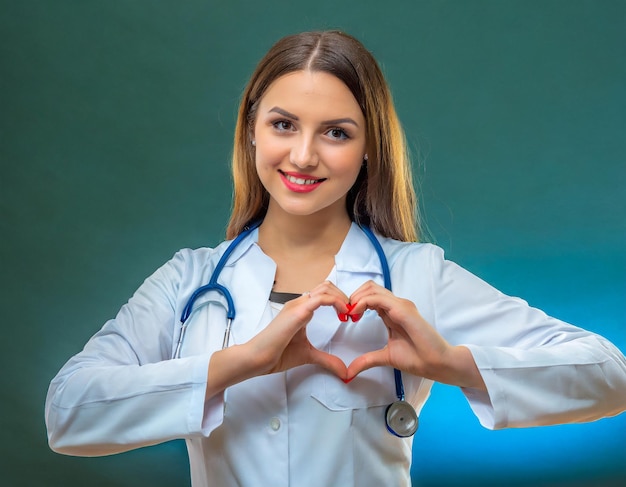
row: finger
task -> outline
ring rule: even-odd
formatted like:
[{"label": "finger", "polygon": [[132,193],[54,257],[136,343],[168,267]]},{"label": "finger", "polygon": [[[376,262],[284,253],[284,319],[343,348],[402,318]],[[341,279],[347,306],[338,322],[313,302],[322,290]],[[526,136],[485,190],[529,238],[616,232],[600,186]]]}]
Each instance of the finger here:
[{"label": "finger", "polygon": [[311,313],[323,306],[331,306],[335,308],[338,313],[348,313],[347,302],[347,298],[344,293],[330,292],[312,292],[307,296],[303,296],[286,304],[294,303],[293,305],[301,306],[309,312]]},{"label": "finger", "polygon": [[347,303],[349,300],[348,296],[340,289],[331,282],[329,281],[324,281],[318,285],[310,291],[310,296],[322,295],[326,294],[335,296],[341,300],[342,302]]},{"label": "finger", "polygon": [[345,379],[347,375],[347,369],[343,361],[336,356],[314,348],[310,352],[310,363],[318,365],[331,372],[340,378]]},{"label": "finger", "polygon": [[348,297],[335,285],[331,281],[326,280],[314,287],[310,292],[312,295],[320,293],[323,294],[335,294],[343,298],[348,302]]},{"label": "finger", "polygon": [[410,341],[410,336],[405,328],[402,324],[395,321],[388,315],[386,311],[380,311],[379,314],[389,333],[389,339],[395,338],[399,338]]},{"label": "finger", "polygon": [[[348,321],[349,308],[348,303],[349,300],[346,294],[329,281],[325,281],[317,286],[311,291],[308,294],[309,298],[316,298],[321,296],[325,297],[321,300],[319,305],[332,305],[336,310],[340,321],[344,322]],[[325,296],[331,296],[335,298],[329,302]]]},{"label": "finger", "polygon": [[402,326],[408,320],[412,320],[416,319],[423,320],[416,306],[412,301],[398,297],[390,292],[386,291],[373,293],[366,296],[361,299],[355,308],[357,312],[361,309],[371,309],[376,310],[381,317],[387,316],[389,320]]},{"label": "finger", "polygon": [[371,280],[368,280],[353,292],[349,298],[351,303],[355,303],[361,300],[365,296],[381,292],[386,293],[390,293],[387,289]]},{"label": "finger", "polygon": [[341,312],[347,311],[346,303],[348,298],[331,283],[327,283],[318,286],[312,291],[286,303],[276,318],[270,324],[266,329],[267,333],[278,333],[282,335],[284,339],[290,340],[296,332],[307,325],[310,321],[315,311],[322,306],[333,306]]},{"label": "finger", "polygon": [[389,366],[388,359],[387,347],[384,348],[366,353],[354,359],[347,369],[347,378],[351,380],[353,378],[363,371],[378,366]]},{"label": "finger", "polygon": [[324,285],[318,285],[310,291],[304,293],[297,298],[290,301],[285,304],[290,306],[297,305],[303,305],[306,309],[314,310],[323,305],[332,305],[335,303],[340,303],[345,304],[348,300],[347,296],[337,288],[330,283],[330,286]]},{"label": "finger", "polygon": [[393,310],[398,308],[399,304],[398,298],[384,288],[381,290],[377,290],[367,294],[351,295],[351,307],[350,314],[355,315],[362,315],[367,309],[371,309],[377,312],[379,315],[388,314]]},{"label": "finger", "polygon": [[347,311],[344,313],[338,313],[339,320],[343,322],[346,322],[350,320],[355,323],[361,319],[363,312],[359,312],[355,311],[356,305],[359,303],[347,303]]}]

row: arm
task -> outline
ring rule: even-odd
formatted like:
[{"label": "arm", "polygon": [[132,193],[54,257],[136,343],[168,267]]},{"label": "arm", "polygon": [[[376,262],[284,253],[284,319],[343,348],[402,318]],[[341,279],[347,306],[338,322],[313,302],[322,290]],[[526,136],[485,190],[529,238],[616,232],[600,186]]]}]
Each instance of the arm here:
[{"label": "arm", "polygon": [[[403,269],[394,276],[394,289],[399,289],[405,299],[398,297],[371,282],[361,287],[351,297],[352,302],[357,302],[356,313],[368,308],[378,311],[389,330],[389,343],[384,349],[367,354],[355,360],[348,368],[349,377],[374,365],[389,365],[429,379],[462,387],[471,406],[483,425],[489,428],[518,427],[592,420],[617,414],[626,409],[626,360],[616,347],[601,337],[548,316],[519,299],[506,296],[460,267],[443,259],[443,251],[433,246],[421,246],[422,252],[407,252],[395,261],[396,269]],[[424,259],[423,248],[428,248],[428,259]],[[415,275],[421,276],[419,285],[415,285]]]},{"label": "arm", "polygon": [[626,359],[614,345],[602,337],[549,316],[520,299],[504,295],[475,276],[453,263],[444,260],[440,249],[435,249],[432,255],[433,292],[435,304],[435,326],[444,337],[454,344],[464,344],[470,351],[488,389],[488,394],[470,389],[463,390],[483,426],[490,428],[518,427],[588,421],[618,414],[626,409]]},{"label": "arm", "polygon": [[204,402],[209,354],[169,361],[172,348],[172,339],[178,328],[175,312],[180,280],[189,263],[188,254],[178,253],[173,259],[148,278],[113,320],[109,321],[86,345],[83,350],[67,362],[51,383],[46,401],[46,423],[51,448],[58,452],[77,455],[98,455],[114,453],[171,439],[206,433],[203,427]]},{"label": "arm", "polygon": [[207,278],[195,270],[188,253],[179,253],[175,258],[147,279],[114,320],[109,321],[87,344],[84,349],[67,363],[51,383],[46,403],[46,421],[51,449],[62,453],[91,456],[116,453],[173,439],[201,435],[207,436],[223,419],[223,391],[230,386],[256,376],[283,371],[306,363],[317,364],[345,378],[345,366],[340,359],[312,347],[307,338],[305,328],[317,307],[331,304],[344,313],[346,296],[329,283],[322,283],[309,294],[287,304],[275,319],[248,342],[213,352],[171,360],[173,340],[179,332],[178,315],[185,298]]}]

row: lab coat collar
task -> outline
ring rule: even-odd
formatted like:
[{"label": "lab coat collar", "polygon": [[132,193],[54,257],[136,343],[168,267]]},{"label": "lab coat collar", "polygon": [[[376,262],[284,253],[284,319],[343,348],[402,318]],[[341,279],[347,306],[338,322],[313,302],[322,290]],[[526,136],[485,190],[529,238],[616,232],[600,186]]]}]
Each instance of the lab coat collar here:
[{"label": "lab coat collar", "polygon": [[[246,237],[241,241],[233,251],[225,267],[232,267],[247,253],[251,246],[256,245],[258,241],[258,226]],[[233,241],[228,241],[227,244],[228,245]]]},{"label": "lab coat collar", "polygon": [[[336,270],[339,272],[344,272],[365,273],[382,275],[382,270],[379,258],[374,249],[371,243],[367,237],[357,224],[353,222],[335,258]],[[257,245],[258,239],[258,228],[254,230],[243,240],[239,244],[233,252],[226,266],[233,267],[248,251],[253,245]]]},{"label": "lab coat collar", "polygon": [[353,222],[347,235],[335,259],[338,272],[364,273],[382,275],[382,268],[377,254],[373,246],[365,234],[356,223]]}]

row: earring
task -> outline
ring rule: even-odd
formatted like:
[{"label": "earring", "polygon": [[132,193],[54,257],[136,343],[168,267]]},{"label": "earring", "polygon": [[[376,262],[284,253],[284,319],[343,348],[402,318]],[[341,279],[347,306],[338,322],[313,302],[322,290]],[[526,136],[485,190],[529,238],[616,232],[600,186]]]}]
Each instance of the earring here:
[{"label": "earring", "polygon": [[367,152],[364,156],[364,161],[367,161],[368,160],[368,156]]},{"label": "earring", "polygon": [[256,141],[255,140],[251,140],[251,142],[252,146],[256,146]]}]

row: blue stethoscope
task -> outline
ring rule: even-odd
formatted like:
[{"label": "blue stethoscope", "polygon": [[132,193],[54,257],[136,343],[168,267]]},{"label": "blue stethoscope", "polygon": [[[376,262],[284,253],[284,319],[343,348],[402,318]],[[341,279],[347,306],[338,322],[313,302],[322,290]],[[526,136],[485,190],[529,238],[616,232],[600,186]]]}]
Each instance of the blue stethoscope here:
[{"label": "blue stethoscope", "polygon": [[[235,317],[235,306],[231,294],[227,288],[217,282],[220,274],[230,256],[241,241],[260,225],[262,221],[257,221],[244,229],[229,245],[219,260],[207,284],[198,288],[190,297],[181,314],[181,330],[173,358],[179,358],[187,326],[187,320],[191,314],[194,303],[202,295],[211,291],[216,291],[224,297],[227,303],[226,310],[227,322],[223,340],[222,349],[226,348],[229,342],[232,323]],[[395,386],[397,399],[386,408],[385,417],[386,427],[391,434],[402,438],[412,436],[417,430],[419,422],[416,411],[405,399],[401,370],[394,369]],[[380,243],[371,230],[366,226],[359,226],[373,245],[381,263],[385,288],[391,291],[391,283],[390,272],[387,259]]]}]

